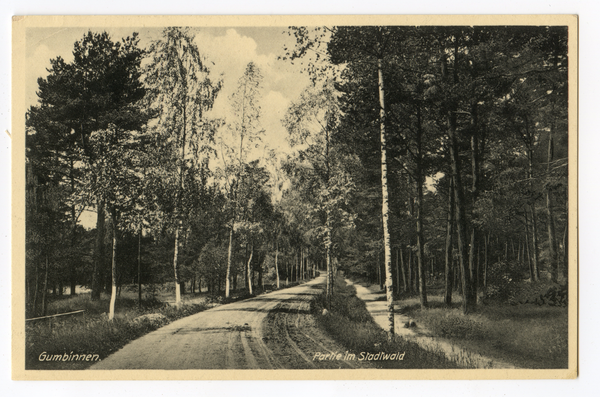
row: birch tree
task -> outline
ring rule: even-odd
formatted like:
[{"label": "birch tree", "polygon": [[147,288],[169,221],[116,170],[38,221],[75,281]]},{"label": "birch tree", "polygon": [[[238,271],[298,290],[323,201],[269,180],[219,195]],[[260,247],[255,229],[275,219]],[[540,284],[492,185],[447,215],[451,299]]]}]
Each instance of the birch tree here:
[{"label": "birch tree", "polygon": [[388,170],[389,166],[388,151],[389,136],[387,131],[389,110],[386,106],[386,71],[395,52],[399,50],[403,32],[385,27],[338,27],[333,34],[328,47],[328,51],[334,64],[352,63],[356,71],[364,78],[376,82],[377,102],[368,105],[369,109],[377,110],[371,112],[369,123],[375,123],[378,127],[379,161],[381,184],[381,215],[383,231],[382,240],[384,252],[384,264],[388,321],[386,330],[390,339],[394,333],[394,318],[393,295],[392,258],[390,235],[390,220],[388,182]]},{"label": "birch tree", "polygon": [[221,82],[211,80],[207,61],[202,56],[190,29],[170,27],[164,30],[161,38],[151,44],[149,51],[149,62],[145,71],[145,83],[148,89],[149,107],[157,117],[153,127],[156,134],[163,136],[166,149],[176,158],[176,175],[169,176],[173,183],[174,203],[171,215],[174,232],[173,270],[175,285],[175,305],[180,305],[181,300],[180,281],[178,270],[178,259],[182,233],[186,216],[184,202],[186,174],[190,171],[191,156],[208,156],[214,127],[212,121],[206,118],[205,113],[212,108],[215,99],[221,87]]},{"label": "birch tree", "polygon": [[230,290],[234,244],[234,237],[236,220],[239,216],[240,198],[239,191],[242,178],[245,171],[247,159],[251,149],[257,147],[261,136],[264,132],[260,124],[261,111],[260,102],[263,77],[260,70],[256,64],[249,62],[243,74],[240,78],[235,92],[230,96],[231,114],[228,125],[220,139],[219,146],[222,164],[221,175],[224,182],[230,207],[229,238],[225,293],[227,299],[230,294]]}]

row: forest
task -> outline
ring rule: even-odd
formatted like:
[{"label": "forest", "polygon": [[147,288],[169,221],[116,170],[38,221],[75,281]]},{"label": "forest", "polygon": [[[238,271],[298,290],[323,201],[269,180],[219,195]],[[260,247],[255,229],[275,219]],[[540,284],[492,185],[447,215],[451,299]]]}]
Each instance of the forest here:
[{"label": "forest", "polygon": [[[89,32],[73,44],[73,61],[53,57],[47,76],[38,77],[37,102],[26,113],[26,317],[46,316],[49,300],[90,289],[92,301],[110,294],[109,318],[113,319],[122,288],[133,290],[141,297],[166,287],[178,306],[183,295],[204,292],[229,298],[236,293],[252,294],[325,274],[329,301],[337,274],[379,284],[386,292],[393,334],[393,300],[414,296],[425,310],[435,294],[448,306],[459,302],[463,313],[473,313],[488,302],[566,306],[568,282],[568,28],[559,26],[299,26],[281,29],[291,42],[280,51],[279,61],[301,64],[311,83],[289,106],[282,120],[291,149],[288,153],[269,148],[261,120],[270,109],[261,105],[264,75],[257,63],[249,62],[228,100],[228,117],[213,117],[210,111],[223,89],[222,76],[214,74],[191,28],[168,27],[144,49],[137,33],[117,40],[105,32]],[[95,214],[95,226],[86,229],[80,219],[85,211]]]}]

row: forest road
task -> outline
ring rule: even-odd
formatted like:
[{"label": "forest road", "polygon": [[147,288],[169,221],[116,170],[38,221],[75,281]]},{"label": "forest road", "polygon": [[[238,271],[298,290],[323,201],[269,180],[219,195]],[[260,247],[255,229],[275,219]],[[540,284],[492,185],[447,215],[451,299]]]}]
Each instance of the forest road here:
[{"label": "forest road", "polygon": [[250,299],[216,307],[179,320],[146,335],[130,343],[123,348],[94,365],[91,369],[107,370],[112,369],[300,369],[351,368],[368,367],[370,363],[354,361],[324,359],[326,354],[337,358],[339,353],[344,354],[345,350],[315,325],[315,318],[311,312],[311,303],[324,289],[325,277],[321,276],[304,284],[258,296]]}]

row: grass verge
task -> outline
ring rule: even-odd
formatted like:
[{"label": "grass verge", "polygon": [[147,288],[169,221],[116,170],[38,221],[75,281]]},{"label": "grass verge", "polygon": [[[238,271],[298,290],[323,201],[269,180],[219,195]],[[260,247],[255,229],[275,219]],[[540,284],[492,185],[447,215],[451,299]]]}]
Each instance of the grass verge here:
[{"label": "grass verge", "polygon": [[[109,321],[105,312],[108,302],[107,298],[92,302],[89,294],[82,294],[75,297],[55,302],[50,313],[67,312],[82,309],[86,310],[85,316],[68,317],[55,319],[50,324],[47,319],[26,324],[25,368],[29,370],[76,370],[89,368],[95,362],[89,361],[69,360],[75,355],[97,354],[101,360],[126,345],[127,343],[178,319],[200,312],[208,308],[207,304],[185,304],[178,308],[154,300],[144,301],[142,307],[138,308],[137,300],[122,298],[118,301],[118,310],[113,321]],[[52,361],[45,361],[52,356]]]},{"label": "grass verge", "polygon": [[437,336],[446,338],[464,349],[490,358],[512,363],[517,367],[537,369],[568,368],[568,313],[566,308],[560,307],[541,306],[530,304],[516,305],[498,304],[480,305],[475,313],[464,315],[458,305],[448,308],[441,302],[441,297],[429,296],[429,309],[422,310],[416,298],[412,298],[401,302],[405,305],[403,312]]},{"label": "grass verge", "polygon": [[[335,277],[334,292],[331,303],[331,310],[325,314],[317,314],[317,323],[335,340],[358,357],[362,352],[376,354],[380,352],[393,354],[397,352],[404,353],[404,359],[400,361],[382,360],[370,361],[378,368],[431,369],[462,368],[458,363],[448,360],[443,353],[425,350],[415,343],[406,341],[397,336],[388,342],[387,333],[380,328],[373,320],[366,308],[365,304],[357,297],[355,288],[346,284],[342,277]],[[321,313],[326,304],[325,296],[323,295],[315,303],[315,312]]]}]

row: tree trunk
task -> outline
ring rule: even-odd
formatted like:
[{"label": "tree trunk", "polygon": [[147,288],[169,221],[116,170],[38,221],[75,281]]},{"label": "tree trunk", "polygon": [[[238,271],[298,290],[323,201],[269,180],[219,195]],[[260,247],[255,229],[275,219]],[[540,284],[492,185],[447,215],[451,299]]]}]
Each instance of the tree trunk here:
[{"label": "tree trunk", "polygon": [[401,247],[399,250],[401,264],[401,268],[403,280],[403,286],[404,292],[407,292],[408,290],[407,278],[405,268],[406,268],[405,265],[403,257],[403,250]]},{"label": "tree trunk", "polygon": [[294,251],[293,274],[293,280],[297,282],[298,282],[298,253],[296,248]]},{"label": "tree trunk", "polygon": [[96,236],[94,258],[94,267],[92,277],[92,287],[91,300],[99,300],[102,287],[102,271],[104,267],[104,244],[105,222],[104,206],[105,206],[103,198],[99,195],[97,198],[97,211],[96,232]]},{"label": "tree trunk", "polygon": [[[525,210],[530,212],[531,216],[530,220],[531,224],[531,251],[532,271],[531,281],[539,281],[539,266],[537,220],[537,217],[535,207],[535,200],[531,199],[527,204]],[[525,116],[526,147],[527,151],[528,167],[527,175],[529,180],[529,189],[533,191],[533,180],[534,176],[533,169],[533,150],[535,138],[531,132],[529,118]]]},{"label": "tree trunk", "polygon": [[380,290],[383,290],[383,286],[381,274],[381,268],[382,264],[380,261],[380,256],[378,252],[376,260],[377,273],[376,274],[377,279],[376,280]]},{"label": "tree trunk", "polygon": [[467,239],[467,225],[461,173],[460,160],[458,150],[458,146],[456,126],[456,113],[450,112],[448,116],[450,143],[450,149],[454,186],[454,192],[456,207],[456,217],[459,257],[461,272],[462,298],[463,298],[462,309],[465,314],[474,311],[477,302],[473,300],[474,295],[471,290],[472,281],[467,278],[470,276],[469,265],[469,243]]},{"label": "tree trunk", "polygon": [[490,240],[490,236],[488,232],[487,236],[484,236],[484,260],[483,281],[483,294],[485,298],[487,294],[487,280],[488,258],[488,248]]},{"label": "tree trunk", "polygon": [[400,277],[399,258],[399,251],[397,247],[396,249],[395,267],[396,279],[396,292],[399,296],[400,292]]},{"label": "tree trunk", "polygon": [[[477,103],[471,104],[471,119],[472,133],[471,137],[472,191],[472,207],[471,214],[475,208],[479,192],[479,181],[480,175],[479,171],[481,154],[480,151],[480,140],[478,128],[478,124]],[[477,265],[475,255],[476,249],[479,249],[475,236],[477,232],[476,227],[472,225],[471,232],[469,259],[469,268],[468,281],[469,287],[467,290],[470,295],[469,300],[475,305],[477,301],[477,294],[478,280]]]},{"label": "tree trunk", "polygon": [[114,319],[117,287],[116,259],[117,237],[117,232],[116,215],[114,210],[112,210],[112,229],[113,234],[112,239],[112,245],[111,278],[112,282],[111,289],[111,294],[108,319],[111,321]]},{"label": "tree trunk", "polygon": [[39,267],[37,263],[36,262],[35,269],[35,287],[33,299],[32,311],[32,315],[33,317],[37,316],[37,305],[39,286]]},{"label": "tree trunk", "polygon": [[233,245],[234,223],[234,219],[232,219],[230,227],[229,240],[228,252],[227,263],[226,273],[225,288],[225,297],[229,299],[230,293],[230,281],[231,273],[232,255]]},{"label": "tree trunk", "polygon": [[[546,188],[546,208],[548,220],[547,223],[548,233],[548,237],[550,256],[549,260],[551,276],[551,280],[558,283],[559,265],[557,243],[553,205],[552,188],[549,184]],[[552,122],[549,131],[547,158],[547,172],[548,178],[550,178],[551,172],[551,165],[554,159],[554,138],[553,134],[554,126],[554,122]]]},{"label": "tree trunk", "polygon": [[174,252],[173,267],[174,271],[175,291],[175,303],[178,308],[181,304],[181,293],[179,280],[178,273],[178,258],[179,238],[179,234],[180,226],[179,220],[175,229],[175,237]]},{"label": "tree trunk", "polygon": [[425,243],[423,229],[423,184],[424,180],[422,173],[422,136],[420,108],[417,108],[417,140],[416,138],[417,148],[416,175],[417,203],[417,220],[416,224],[417,236],[417,252],[418,262],[420,303],[422,308],[427,308],[426,277],[424,250]]},{"label": "tree trunk", "polygon": [[304,250],[302,247],[300,250],[300,279],[303,280],[305,279],[304,266]]},{"label": "tree trunk", "polygon": [[278,241],[276,241],[275,263],[276,277],[276,286],[278,290],[280,287],[280,279],[278,267]]},{"label": "tree trunk", "polygon": [[454,258],[453,257],[454,269],[455,278],[455,282],[454,284],[456,289],[460,294],[462,297],[464,289],[462,282],[462,270],[460,266],[460,261],[454,260]]},{"label": "tree trunk", "polygon": [[453,241],[452,237],[454,232],[454,205],[455,207],[454,199],[453,184],[451,179],[449,185],[447,224],[447,229],[445,249],[445,287],[444,304],[451,305],[452,301],[453,279],[454,281],[453,266]]},{"label": "tree trunk", "polygon": [[138,286],[138,307],[141,307],[142,297],[142,293],[141,272],[141,247],[142,227],[140,223],[140,228],[138,238],[138,266],[137,270]]},{"label": "tree trunk", "polygon": [[568,253],[568,242],[569,244],[568,233],[569,224],[568,217],[568,200],[566,206],[567,204],[566,222],[563,237],[563,276],[567,281],[568,279],[569,262]]},{"label": "tree trunk", "polygon": [[384,252],[385,262],[386,294],[387,302],[388,322],[386,331],[388,332],[388,339],[391,340],[394,334],[394,317],[393,294],[393,286],[391,256],[391,249],[389,229],[389,214],[387,172],[387,158],[386,129],[385,131],[386,118],[384,86],[382,66],[383,60],[380,56],[378,62],[378,81],[380,109],[380,128],[381,150],[381,174],[382,196],[382,211]]},{"label": "tree trunk", "polygon": [[413,249],[409,248],[408,255],[408,267],[407,271],[408,277],[408,289],[409,291],[413,291],[413,283],[412,285],[413,275],[412,256],[412,250]]},{"label": "tree trunk", "polygon": [[[182,227],[182,205],[181,205],[184,188],[184,176],[183,163],[185,159],[186,136],[187,132],[187,112],[186,114],[187,106],[187,98],[186,96],[182,112],[182,117],[183,119],[181,135],[181,152],[179,160],[181,162],[178,167],[179,179],[179,184],[176,199],[175,213],[177,218],[175,231],[174,254],[173,266],[174,270],[175,286],[175,303],[178,308],[181,304],[181,293],[178,272],[178,259],[179,237],[180,228]],[[184,85],[187,85],[187,82],[184,75]]]},{"label": "tree trunk", "polygon": [[[74,250],[76,246],[77,238],[77,221],[75,204],[71,204],[71,209],[72,232],[71,245],[71,249]],[[72,260],[70,260],[69,265],[69,273],[70,295],[73,296],[76,294],[76,275],[75,262]],[[71,192],[75,192],[74,162],[74,161],[71,157],[70,162],[70,168],[69,168],[71,188]]]},{"label": "tree trunk", "polygon": [[332,274],[331,251],[331,239],[330,216],[330,211],[328,207],[326,215],[326,233],[325,238],[326,260],[326,296],[328,309],[331,310],[331,300],[333,293],[333,279]]},{"label": "tree trunk", "polygon": [[525,244],[527,251],[528,269],[529,267],[530,280],[533,281],[534,279],[534,274],[532,260],[530,247],[529,240],[529,228],[527,226],[526,230],[526,233],[525,238],[526,236]]},{"label": "tree trunk", "polygon": [[48,255],[46,255],[45,258],[45,270],[44,283],[44,287],[42,293],[42,316],[46,316],[47,310],[47,298],[48,280],[48,276],[49,264]]},{"label": "tree trunk", "polygon": [[264,291],[263,272],[262,262],[261,264],[260,262],[258,269],[258,281],[257,285],[260,286],[262,292],[263,291]]},{"label": "tree trunk", "polygon": [[250,244],[250,255],[247,263],[248,283],[248,290],[250,295],[254,294],[253,293],[252,276],[252,272],[251,263],[253,256],[253,246],[254,245]]}]

